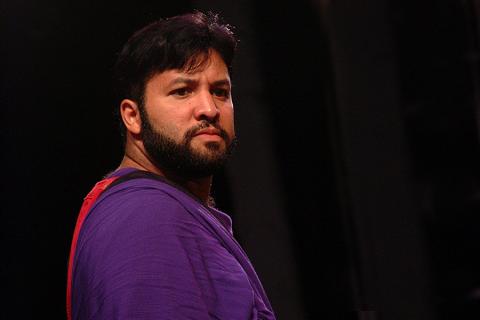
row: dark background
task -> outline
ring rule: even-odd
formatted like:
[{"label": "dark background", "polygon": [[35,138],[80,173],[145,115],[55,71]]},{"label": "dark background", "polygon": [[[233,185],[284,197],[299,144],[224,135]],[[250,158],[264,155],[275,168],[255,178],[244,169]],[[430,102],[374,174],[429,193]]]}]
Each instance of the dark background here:
[{"label": "dark background", "polygon": [[477,319],[480,315],[480,161],[479,135],[480,87],[480,2],[476,0],[304,1],[193,1],[157,2],[4,0],[0,5],[1,59],[0,109],[2,124],[1,240],[0,319],[65,318],[65,288],[69,247],[77,213],[83,198],[95,182],[118,165],[122,152],[113,112],[110,76],[116,54],[131,33],[154,19],[197,9],[219,11],[235,27],[240,40],[233,91],[240,144],[238,152],[224,172],[215,178],[214,193],[219,207],[232,215],[236,236],[249,254],[263,282],[279,319],[340,319],[344,313],[355,319]]}]

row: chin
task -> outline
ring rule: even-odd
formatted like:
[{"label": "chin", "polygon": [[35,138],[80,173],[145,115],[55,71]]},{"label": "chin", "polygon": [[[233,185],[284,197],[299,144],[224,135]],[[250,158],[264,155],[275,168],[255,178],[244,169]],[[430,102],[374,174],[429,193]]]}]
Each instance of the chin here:
[{"label": "chin", "polygon": [[213,151],[214,153],[221,152],[225,152],[226,148],[225,143],[223,142],[211,141],[207,142],[204,142],[196,144],[192,144],[191,147],[192,151],[193,151],[199,154],[211,154]]}]

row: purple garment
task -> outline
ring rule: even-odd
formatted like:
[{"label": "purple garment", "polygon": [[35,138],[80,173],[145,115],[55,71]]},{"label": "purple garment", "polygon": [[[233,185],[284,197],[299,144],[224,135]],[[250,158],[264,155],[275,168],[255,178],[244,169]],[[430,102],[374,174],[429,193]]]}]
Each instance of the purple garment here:
[{"label": "purple garment", "polygon": [[[230,217],[217,210],[207,207],[185,192],[165,182],[149,178],[135,178],[115,185],[105,191],[93,206],[80,231],[73,268],[72,293],[72,319],[79,319],[263,319],[275,319],[271,306],[259,280],[247,256],[232,236]],[[122,175],[136,170],[128,168],[116,171],[112,175]]]}]

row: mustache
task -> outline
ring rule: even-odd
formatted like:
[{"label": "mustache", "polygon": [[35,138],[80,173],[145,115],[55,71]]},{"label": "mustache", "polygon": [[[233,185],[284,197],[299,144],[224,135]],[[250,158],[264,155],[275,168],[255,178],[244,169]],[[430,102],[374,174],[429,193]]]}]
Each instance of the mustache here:
[{"label": "mustache", "polygon": [[215,128],[219,131],[219,135],[229,144],[230,138],[228,134],[219,124],[210,122],[205,120],[202,120],[199,124],[189,129],[185,134],[185,141],[188,143],[195,136],[198,131],[211,127]]}]

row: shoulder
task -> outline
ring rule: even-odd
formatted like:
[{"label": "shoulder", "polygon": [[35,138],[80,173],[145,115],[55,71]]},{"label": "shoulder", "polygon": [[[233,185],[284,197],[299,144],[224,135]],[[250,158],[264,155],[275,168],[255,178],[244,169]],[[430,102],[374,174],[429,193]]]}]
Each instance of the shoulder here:
[{"label": "shoulder", "polygon": [[98,200],[90,211],[83,225],[79,236],[76,257],[81,261],[88,261],[98,263],[112,259],[118,262],[133,259],[143,250],[147,253],[154,252],[169,255],[174,248],[194,247],[196,243],[210,242],[213,238],[211,234],[197,218],[195,213],[183,202],[183,198],[176,195],[173,191],[154,181],[140,181],[144,179],[136,179],[115,186],[104,193]]},{"label": "shoulder", "polygon": [[135,220],[152,218],[165,220],[183,217],[186,210],[186,204],[185,200],[181,195],[181,191],[177,190],[163,182],[142,178],[138,179],[130,180],[114,186],[112,188],[105,191],[92,208],[91,213],[92,219],[97,216],[103,216],[103,218],[112,215],[116,221],[121,217]]},{"label": "shoulder", "polygon": [[102,248],[113,242],[124,241],[120,246],[125,245],[133,239],[148,241],[149,236],[165,240],[169,237],[182,237],[186,235],[201,238],[210,236],[194,210],[191,209],[191,201],[179,191],[166,184],[148,179],[135,179],[124,182],[109,189],[102,194],[90,211],[85,221],[79,236],[79,246],[85,246],[91,248]]},{"label": "shoulder", "polygon": [[142,312],[142,314],[152,314],[149,318],[172,317],[178,308],[176,300],[172,296],[181,295],[185,301],[190,301],[192,307],[187,310],[193,319],[203,319],[207,313],[204,309],[202,294],[195,287],[195,266],[202,265],[202,253],[197,248],[210,236],[184,206],[180,198],[149,181],[136,181],[134,183],[126,182],[111,188],[103,195],[92,209],[81,231],[76,253],[73,283],[74,290],[73,295],[78,303],[75,310],[91,314],[95,313],[109,315],[101,318],[110,318],[114,312]]}]

